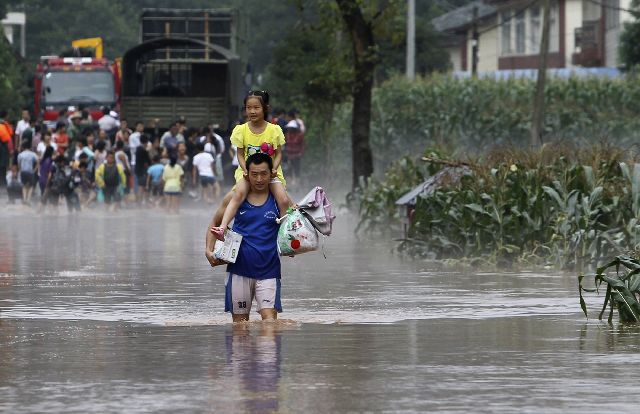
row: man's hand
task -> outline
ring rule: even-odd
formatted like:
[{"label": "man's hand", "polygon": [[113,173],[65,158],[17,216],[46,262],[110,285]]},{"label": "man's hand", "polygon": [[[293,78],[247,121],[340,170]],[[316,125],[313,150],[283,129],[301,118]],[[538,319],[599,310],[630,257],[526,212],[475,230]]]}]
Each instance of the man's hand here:
[{"label": "man's hand", "polygon": [[271,178],[276,178],[277,176],[277,171],[276,169],[272,169],[271,172]]},{"label": "man's hand", "polygon": [[225,264],[225,262],[218,259],[213,255],[213,252],[207,251],[206,250],[205,255],[206,257],[212,267],[213,267]]}]

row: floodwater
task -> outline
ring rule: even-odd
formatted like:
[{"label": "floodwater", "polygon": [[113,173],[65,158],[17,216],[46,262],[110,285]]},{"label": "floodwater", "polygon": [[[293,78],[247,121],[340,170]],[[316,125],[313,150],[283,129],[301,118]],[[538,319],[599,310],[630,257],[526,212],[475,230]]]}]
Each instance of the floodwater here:
[{"label": "floodwater", "polygon": [[445,272],[391,253],[393,242],[358,240],[352,234],[355,217],[338,217],[335,234],[325,241],[324,251],[283,259],[283,312],[278,323],[261,323],[255,315],[250,323],[233,325],[223,310],[223,268],[210,269],[203,254],[203,237],[211,212],[186,208],[179,217],[129,211],[114,215],[90,211],[79,216],[33,217],[23,213],[2,213],[0,220],[0,413],[63,413],[316,412],[469,412],[506,413],[637,412],[637,364],[640,360],[640,329],[627,326],[608,326],[595,318],[600,298],[588,297],[594,319],[585,319],[579,308],[575,275],[555,273]]}]

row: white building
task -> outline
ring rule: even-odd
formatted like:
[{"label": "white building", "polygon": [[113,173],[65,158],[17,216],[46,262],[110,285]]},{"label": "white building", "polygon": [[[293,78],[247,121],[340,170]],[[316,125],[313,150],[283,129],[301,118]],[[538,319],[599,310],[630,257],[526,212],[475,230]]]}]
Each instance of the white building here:
[{"label": "white building", "polygon": [[[445,45],[448,50],[454,71],[471,71],[474,24],[478,33],[478,71],[487,71],[525,69],[534,69],[538,67],[539,52],[542,27],[542,9],[540,1],[536,2],[517,0],[487,0],[477,1],[432,20],[436,29],[445,34]],[[551,24],[548,63],[549,68],[604,67],[619,67],[619,41],[624,21],[632,21],[632,15],[622,10],[631,8],[631,0],[551,0]],[[474,20],[474,7],[478,17]]]},{"label": "white building", "polygon": [[16,40],[15,32],[19,30],[20,38],[20,53],[23,58],[26,52],[26,34],[25,30],[26,22],[26,17],[25,13],[19,12],[8,12],[5,18],[1,21],[5,36],[8,40],[10,44],[14,45]]}]

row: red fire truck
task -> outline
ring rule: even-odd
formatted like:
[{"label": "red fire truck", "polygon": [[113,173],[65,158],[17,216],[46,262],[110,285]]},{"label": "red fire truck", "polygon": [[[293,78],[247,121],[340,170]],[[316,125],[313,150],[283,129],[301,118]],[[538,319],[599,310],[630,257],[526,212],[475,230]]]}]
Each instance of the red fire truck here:
[{"label": "red fire truck", "polygon": [[34,84],[35,94],[35,115],[48,126],[55,125],[61,109],[66,109],[70,106],[78,107],[82,106],[89,111],[95,122],[102,116],[101,108],[107,106],[112,109],[119,110],[120,81],[118,62],[110,62],[103,57],[73,57],[43,56],[37,67]]}]

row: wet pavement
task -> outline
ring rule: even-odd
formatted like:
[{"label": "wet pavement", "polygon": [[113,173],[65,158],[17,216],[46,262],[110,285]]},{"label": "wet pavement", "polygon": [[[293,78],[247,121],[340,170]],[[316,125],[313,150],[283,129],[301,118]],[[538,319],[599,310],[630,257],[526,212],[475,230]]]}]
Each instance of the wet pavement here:
[{"label": "wet pavement", "polygon": [[[211,211],[186,208],[178,218],[159,212],[122,211],[119,215],[91,211],[76,217],[64,215],[35,217],[19,212],[0,213],[0,413],[120,412],[492,412],[635,412],[636,364],[640,359],[640,328],[605,324],[594,319],[586,320],[579,309],[575,274],[460,272],[444,271],[392,254],[392,242],[355,239],[352,232],[355,218],[342,215],[336,223],[336,233],[325,241],[326,260],[319,251],[283,261],[283,312],[278,323],[261,323],[255,314],[251,323],[234,325],[223,311],[224,268],[210,269],[203,254],[203,238]],[[595,313],[601,299],[588,297],[590,307]]]}]

